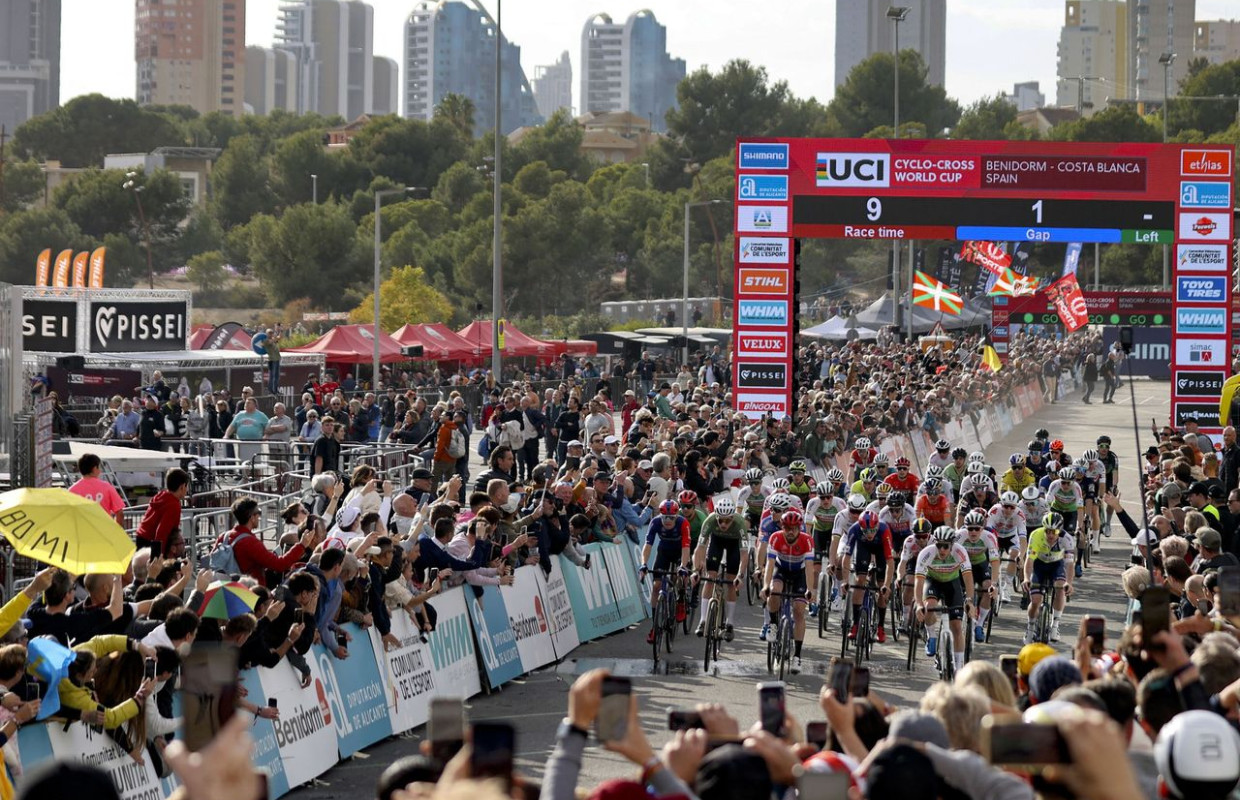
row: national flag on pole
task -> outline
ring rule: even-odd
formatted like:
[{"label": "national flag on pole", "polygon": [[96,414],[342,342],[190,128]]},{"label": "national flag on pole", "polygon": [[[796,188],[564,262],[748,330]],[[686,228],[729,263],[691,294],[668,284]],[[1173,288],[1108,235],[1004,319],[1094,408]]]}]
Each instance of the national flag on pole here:
[{"label": "national flag on pole", "polygon": [[981,360],[982,366],[988,368],[993,372],[997,373],[1002,367],[1002,363],[997,353],[991,345],[987,344],[984,347]]},{"label": "national flag on pole", "polygon": [[1026,277],[1017,273],[1011,268],[1005,268],[1000,276],[996,277],[994,285],[987,294],[991,296],[1019,296],[1030,295],[1036,292],[1039,283],[1037,278]]},{"label": "national flag on pole", "polygon": [[977,264],[997,276],[1003,269],[1011,266],[1011,256],[1005,252],[1002,246],[993,242],[975,241],[966,241],[961,252],[962,258]]},{"label": "national flag on pole", "polygon": [[1088,309],[1075,274],[1070,274],[1046,287],[1046,293],[1048,298],[1054,305],[1064,325],[1071,333],[1088,324]]},{"label": "national flag on pole", "polygon": [[962,312],[963,301],[960,295],[954,293],[944,284],[920,271],[915,271],[912,289],[912,299],[915,304],[941,312],[958,315]]}]

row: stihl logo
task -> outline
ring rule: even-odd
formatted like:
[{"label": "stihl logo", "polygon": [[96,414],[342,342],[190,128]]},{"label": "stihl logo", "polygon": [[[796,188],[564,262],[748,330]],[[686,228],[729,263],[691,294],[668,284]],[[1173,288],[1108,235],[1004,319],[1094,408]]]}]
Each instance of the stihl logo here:
[{"label": "stihl logo", "polygon": [[1226,151],[1190,150],[1184,150],[1181,154],[1181,174],[1187,176],[1212,176],[1223,177],[1231,174],[1231,153]]},{"label": "stihl logo", "polygon": [[779,269],[762,269],[745,267],[738,270],[738,292],[742,294],[777,295],[787,295],[789,284],[788,271]]}]

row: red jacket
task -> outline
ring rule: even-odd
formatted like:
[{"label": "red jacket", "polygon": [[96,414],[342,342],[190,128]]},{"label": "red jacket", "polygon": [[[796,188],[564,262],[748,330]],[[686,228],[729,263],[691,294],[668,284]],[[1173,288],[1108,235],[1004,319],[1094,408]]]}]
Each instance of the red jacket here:
[{"label": "red jacket", "polygon": [[[282,573],[286,572],[306,556],[305,548],[298,542],[287,554],[280,556],[268,550],[260,538],[249,529],[242,526],[237,526],[217,540],[216,545],[226,541],[233,544],[233,552],[242,573],[251,576],[263,586],[267,585],[265,570]],[[252,534],[242,538],[241,534]]]},{"label": "red jacket", "polygon": [[181,501],[171,492],[165,489],[160,491],[152,498],[136,531],[136,537],[147,542],[158,542],[162,545],[166,544],[171,531],[181,523]]}]

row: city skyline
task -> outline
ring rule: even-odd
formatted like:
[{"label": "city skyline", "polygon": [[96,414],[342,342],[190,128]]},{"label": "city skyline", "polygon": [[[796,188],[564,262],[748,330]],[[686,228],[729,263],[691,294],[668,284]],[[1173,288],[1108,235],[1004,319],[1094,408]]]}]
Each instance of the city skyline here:
[{"label": "city skyline", "polygon": [[[779,17],[768,22],[752,19],[752,5],[732,0],[649,0],[645,4],[667,28],[667,50],[686,61],[689,73],[703,66],[716,71],[733,58],[745,58],[766,68],[772,82],[785,80],[796,95],[826,102],[832,97],[836,4],[802,0],[788,0]],[[1049,95],[1056,83],[1056,52],[1063,20],[1064,0],[1005,0],[1000,8],[993,3],[958,0],[947,5],[946,91],[964,103],[1010,91],[1013,83],[1037,80]],[[113,97],[134,98],[133,0],[64,0],[60,103],[94,91]],[[572,0],[544,0],[536,16],[509,0],[503,19],[505,37],[521,48],[521,66],[532,76],[535,65],[553,63],[565,49],[571,52],[576,72],[582,26],[593,13],[604,12],[623,19],[640,7]],[[415,3],[383,1],[375,11],[375,54],[402,61],[404,22]],[[272,45],[280,0],[247,0],[247,45]],[[1226,19],[1237,16],[1232,0],[1196,0],[1197,20]],[[579,87],[574,80],[573,106],[581,109]],[[106,43],[109,57],[99,58],[101,43]],[[484,5],[494,14],[494,0],[483,0]]]}]

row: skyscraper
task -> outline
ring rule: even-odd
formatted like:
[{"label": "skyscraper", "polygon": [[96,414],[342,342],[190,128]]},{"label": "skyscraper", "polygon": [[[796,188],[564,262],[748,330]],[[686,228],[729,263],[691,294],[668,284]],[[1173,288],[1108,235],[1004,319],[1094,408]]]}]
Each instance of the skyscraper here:
[{"label": "skyscraper", "polygon": [[373,71],[374,79],[373,100],[370,113],[376,115],[394,114],[399,112],[399,68],[397,62],[393,59],[381,56],[375,56],[373,60]]},{"label": "skyscraper", "polygon": [[[405,28],[405,117],[415,119],[431,120],[435,108],[448,93],[460,94],[474,103],[475,133],[494,128],[495,68],[495,22],[478,0],[420,0],[408,17]],[[520,48],[504,38],[501,53],[501,95],[502,133],[506,134],[519,127],[536,125],[542,122],[528,81],[520,65]]]},{"label": "skyscraper", "polygon": [[1168,91],[1174,93],[1179,83],[1186,77],[1193,50],[1195,34],[1195,0],[1127,0],[1129,55],[1128,82],[1130,100],[1162,100],[1164,96],[1164,68],[1159,59],[1164,53],[1173,53],[1177,56],[1168,73]]},{"label": "skyscraper", "polygon": [[290,52],[297,58],[299,77],[299,112],[315,112],[326,115],[339,115],[350,121],[373,110],[374,69],[373,50],[374,9],[368,4],[354,0],[297,0],[281,7],[276,36],[276,48]]},{"label": "skyscraper", "polygon": [[666,30],[648,9],[633,13],[623,25],[615,23],[605,14],[595,15],[586,21],[582,35],[581,80],[581,111],[599,113],[627,111],[650,119],[653,132],[666,131],[665,114],[677,106],[676,87],[686,74],[685,60],[669,56],[667,51]]},{"label": "skyscraper", "polygon": [[1129,95],[1127,75],[1129,61],[1128,8],[1124,0],[1066,0],[1063,25],[1058,46],[1057,65],[1056,104],[1062,107],[1079,107],[1080,112],[1087,116],[1102,109],[1110,99],[1126,99]]},{"label": "skyscraper", "polygon": [[572,110],[572,70],[569,52],[564,51],[554,65],[535,66],[535,77],[532,84],[535,100],[539,113],[544,117],[549,117],[561,108]]},{"label": "skyscraper", "polygon": [[10,133],[27,119],[59,107],[61,0],[0,0],[0,122]]},{"label": "skyscraper", "polygon": [[1215,20],[1211,21],[1198,21],[1196,25],[1193,57],[1205,57],[1211,64],[1219,64],[1229,61],[1240,59],[1240,20]]},{"label": "skyscraper", "polygon": [[836,0],[835,58],[835,87],[841,87],[854,67],[876,53],[892,53],[894,41],[894,22],[886,16],[888,9],[897,5],[910,9],[907,18],[899,24],[899,45],[901,50],[912,49],[920,54],[928,70],[927,82],[942,87],[945,77],[946,27],[946,0],[900,0],[894,3],[887,0]]},{"label": "skyscraper", "polygon": [[216,111],[239,116],[244,113],[245,75],[245,0],[135,0],[135,22],[136,94],[139,104],[188,105],[203,114]]},{"label": "skyscraper", "polygon": [[246,79],[245,102],[251,113],[264,115],[276,110],[298,113],[299,75],[297,57],[287,50],[250,46],[246,50]]}]

